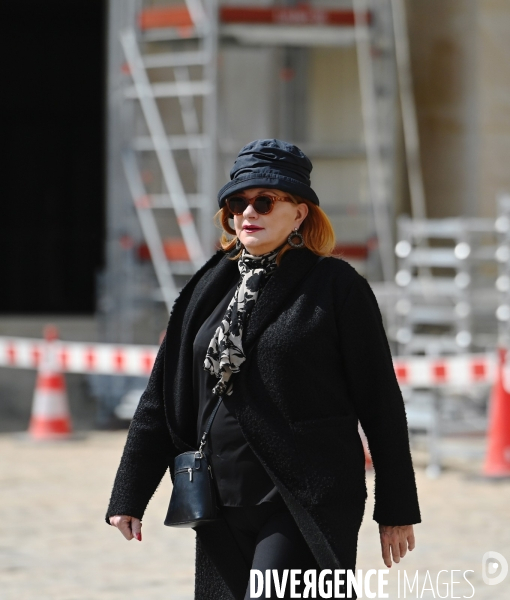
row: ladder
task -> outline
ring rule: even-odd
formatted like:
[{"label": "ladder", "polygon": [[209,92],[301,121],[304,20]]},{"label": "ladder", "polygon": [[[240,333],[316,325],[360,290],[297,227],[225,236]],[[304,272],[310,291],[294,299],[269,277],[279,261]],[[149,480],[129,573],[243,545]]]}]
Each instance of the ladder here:
[{"label": "ladder", "polygon": [[[126,178],[138,219],[155,271],[159,288],[156,298],[163,300],[169,312],[181,286],[182,276],[189,276],[203,264],[213,249],[211,224],[215,190],[211,182],[215,180],[216,140],[216,90],[217,8],[214,0],[209,0],[205,6],[198,0],[187,0],[186,4],[190,22],[180,26],[181,35],[176,35],[170,40],[172,52],[157,51],[162,36],[153,30],[147,35],[136,32],[134,28],[126,28],[120,32],[120,39],[126,62],[126,78],[132,80],[122,89],[125,102],[137,102],[146,131],[133,137],[130,144],[122,150],[122,160]],[[165,238],[173,235],[179,250],[169,254]],[[170,134],[165,127],[165,113],[172,116],[171,123],[178,130]],[[164,81],[156,81],[150,75],[150,71],[164,74]]]}]

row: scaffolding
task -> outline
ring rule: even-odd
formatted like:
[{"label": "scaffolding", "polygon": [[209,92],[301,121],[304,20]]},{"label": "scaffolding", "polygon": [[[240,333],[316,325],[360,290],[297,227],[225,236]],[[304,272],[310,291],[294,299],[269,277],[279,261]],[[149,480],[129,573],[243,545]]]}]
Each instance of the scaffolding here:
[{"label": "scaffolding", "polygon": [[[444,355],[456,356],[461,360],[471,353],[486,355],[492,353],[497,344],[498,333],[495,316],[505,316],[504,292],[507,281],[506,272],[509,254],[505,239],[508,228],[508,199],[500,199],[498,220],[478,218],[415,219],[403,216],[398,219],[398,241],[395,247],[397,259],[396,288],[391,299],[393,321],[387,332],[395,344],[397,356],[425,355],[438,365]],[[470,381],[465,377],[445,385],[402,385],[402,391],[405,399],[409,429],[415,433],[426,432],[429,457],[428,475],[436,476],[440,473],[442,456],[463,453],[450,438],[462,434],[480,434],[486,430],[487,401],[490,385],[487,381]],[[499,299],[497,289],[502,293]]]},{"label": "scaffolding", "polygon": [[[102,307],[106,317],[105,336],[116,340],[137,341],[136,322],[148,310],[154,314],[154,303],[159,303],[157,322],[162,323],[182,285],[214,250],[216,233],[212,224],[216,191],[224,182],[238,150],[250,140],[228,125],[234,112],[244,115],[237,121],[257,119],[257,104],[273,102],[269,110],[274,126],[253,127],[259,137],[280,137],[299,145],[314,160],[340,160],[360,171],[360,164],[366,164],[366,188],[348,205],[333,201],[326,209],[346,231],[358,231],[358,239],[342,245],[342,232],[338,233],[340,252],[353,261],[372,279],[388,283],[394,280],[394,200],[398,185],[399,102],[405,108],[403,119],[413,205],[419,217],[424,215],[423,195],[420,191],[421,174],[416,170],[417,136],[411,91],[405,15],[402,0],[354,0],[320,8],[314,5],[256,6],[217,5],[216,0],[193,0],[167,6],[154,5],[138,0],[111,0],[109,25],[108,246],[108,270],[105,277]],[[355,48],[363,139],[353,142],[317,142],[309,137],[306,124],[307,62],[312,48]],[[247,87],[254,64],[267,69],[269,81],[249,108],[235,105],[231,99],[239,86]],[[227,76],[231,65],[241,77]],[[150,269],[140,260],[150,257]],[[129,197],[133,209],[126,210]]]},{"label": "scaffolding", "polygon": [[425,354],[433,356],[490,350],[496,346],[497,334],[494,324],[494,312],[496,308],[496,297],[494,289],[496,275],[495,260],[497,243],[494,219],[477,218],[416,219],[403,216],[398,219],[398,241],[395,247],[398,269],[395,277],[397,286],[395,306],[395,324],[389,335],[397,342],[397,353],[401,355]]},{"label": "scaffolding", "polygon": [[498,246],[495,253],[495,258],[498,265],[498,276],[496,280],[495,285],[498,297],[498,304],[495,312],[498,323],[498,347],[503,348],[510,348],[510,193],[506,192],[502,192],[497,195],[498,216],[495,223],[495,227],[498,237]]}]

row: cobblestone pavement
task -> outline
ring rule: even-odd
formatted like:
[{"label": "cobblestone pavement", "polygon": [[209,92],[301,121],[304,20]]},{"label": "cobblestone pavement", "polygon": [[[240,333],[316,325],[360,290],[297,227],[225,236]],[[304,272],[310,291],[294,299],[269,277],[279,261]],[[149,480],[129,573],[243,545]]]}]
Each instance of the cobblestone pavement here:
[{"label": "cobblestone pavement", "polygon": [[[143,542],[126,542],[116,530],[107,526],[103,520],[110,491],[126,432],[91,433],[81,440],[57,444],[36,445],[9,435],[0,436],[0,509],[2,517],[0,532],[0,600],[189,600],[193,599],[194,535],[193,531],[168,528],[162,525],[170,492],[169,478],[165,479],[150,504],[143,524]],[[439,479],[431,480],[426,477],[418,455],[416,462],[423,523],[416,527],[417,548],[401,562],[401,588],[399,596],[397,569],[393,568],[387,577],[389,598],[473,597],[477,600],[501,600],[510,598],[510,574],[504,582],[496,586],[483,584],[481,564],[483,554],[488,551],[500,551],[510,562],[510,482],[492,483],[473,477],[479,465],[470,463],[462,469],[446,470]],[[359,569],[384,568],[380,557],[376,524],[371,520],[373,476],[368,474],[369,500],[360,536],[358,563]],[[418,570],[419,593],[402,592],[403,568],[411,581]],[[468,576],[476,592],[467,583],[455,585],[453,593],[444,586],[454,569],[453,580],[463,581],[463,571],[474,570]],[[439,590],[435,580],[441,569],[440,582]],[[425,579],[428,569],[431,580]]]}]

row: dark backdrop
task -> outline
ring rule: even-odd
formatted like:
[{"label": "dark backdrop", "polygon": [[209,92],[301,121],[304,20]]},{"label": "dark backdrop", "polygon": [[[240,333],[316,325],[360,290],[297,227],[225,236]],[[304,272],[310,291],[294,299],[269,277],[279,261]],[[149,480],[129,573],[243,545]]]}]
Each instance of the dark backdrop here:
[{"label": "dark backdrop", "polygon": [[0,23],[0,36],[3,43],[2,80],[0,132],[4,151],[0,166],[0,313],[89,313],[95,310],[95,274],[102,264],[104,235],[103,147],[104,49],[105,9],[103,0],[14,0],[4,3]]}]

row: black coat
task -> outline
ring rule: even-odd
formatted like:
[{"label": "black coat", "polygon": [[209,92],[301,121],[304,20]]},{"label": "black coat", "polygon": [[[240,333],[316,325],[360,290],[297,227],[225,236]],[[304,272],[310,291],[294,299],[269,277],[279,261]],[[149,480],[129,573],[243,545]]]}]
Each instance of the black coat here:
[{"label": "black coat", "polygon": [[[374,520],[384,525],[405,525],[421,522],[414,473],[411,460],[405,412],[377,302],[366,280],[344,261],[329,257],[317,263],[317,256],[307,249],[288,251],[258,299],[246,328],[244,346],[247,359],[235,377],[233,397],[237,418],[245,438],[273,480],[322,568],[355,568],[358,529],[362,521],[366,496],[364,451],[358,432],[358,418],[367,436],[376,474]],[[174,304],[167,331],[147,387],[132,422],[106,516],[124,514],[141,518],[151,497],[176,453],[196,448],[196,420],[192,400],[192,344],[199,327],[238,277],[237,263],[218,251],[189,281]],[[243,598],[249,575],[222,520],[197,528],[196,600]]]}]

